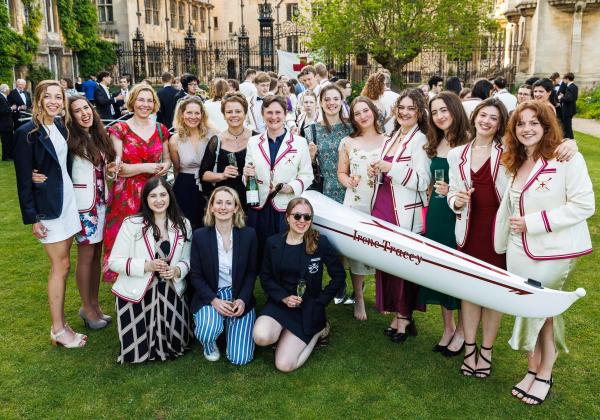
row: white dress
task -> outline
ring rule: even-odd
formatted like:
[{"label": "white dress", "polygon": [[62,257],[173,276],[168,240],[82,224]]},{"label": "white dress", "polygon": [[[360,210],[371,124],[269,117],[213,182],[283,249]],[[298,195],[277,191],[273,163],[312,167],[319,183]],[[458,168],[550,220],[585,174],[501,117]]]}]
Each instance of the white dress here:
[{"label": "white dress", "polygon": [[[340,143],[338,151],[343,149],[348,151],[348,155],[350,167],[350,175],[355,175],[359,177],[359,182],[357,188],[347,188],[344,199],[344,205],[367,214],[371,214],[371,203],[374,192],[374,185],[373,178],[368,175],[368,168],[371,162],[379,160],[383,146],[369,151],[357,148],[354,144],[354,139],[350,137],[345,137]],[[358,275],[369,275],[374,274],[375,270],[371,267],[357,261],[347,258],[347,260],[351,273]]]},{"label": "white dress", "polygon": [[42,224],[47,228],[47,236],[39,241],[45,244],[60,242],[67,239],[80,232],[82,228],[78,210],[75,199],[75,195],[71,178],[67,170],[67,162],[68,148],[66,140],[56,126],[53,124],[44,126],[54,147],[61,168],[63,183],[63,199],[61,215],[57,218],[47,220],[40,214]]},{"label": "white dress", "polygon": [[[511,232],[506,255],[508,271],[526,278],[534,279],[541,282],[543,286],[550,289],[561,290],[570,272],[573,269],[576,259],[545,260],[539,261],[529,258],[524,251],[521,235]],[[533,351],[535,347],[539,333],[545,322],[546,318],[530,318],[516,317],[512,335],[508,344],[515,350]],[[565,327],[562,315],[553,317],[553,331],[555,346],[558,350],[568,351],[565,338]],[[512,213],[515,217],[520,215],[519,200],[522,192],[510,186],[510,201],[512,208]]]}]

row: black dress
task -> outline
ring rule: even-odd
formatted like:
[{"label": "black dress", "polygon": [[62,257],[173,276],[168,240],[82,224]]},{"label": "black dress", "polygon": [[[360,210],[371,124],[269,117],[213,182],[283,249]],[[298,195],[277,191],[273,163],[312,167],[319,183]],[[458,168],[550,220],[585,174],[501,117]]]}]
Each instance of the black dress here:
[{"label": "black dress", "polygon": [[[302,315],[300,308],[290,308],[282,302],[278,302],[269,297],[266,305],[263,309],[260,315],[265,315],[273,318],[289,331],[306,343],[310,342],[312,335],[305,334],[303,330]],[[290,245],[286,243],[283,250],[283,257],[281,262],[280,281],[280,286],[284,288],[290,295],[297,295],[297,284],[302,272],[301,263],[305,245],[304,244]]]},{"label": "black dress", "polygon": [[246,188],[243,182],[242,176],[242,171],[245,164],[246,150],[245,148],[237,152],[230,152],[221,146],[217,157],[218,136],[213,136],[208,143],[199,171],[199,178],[201,179],[205,172],[214,170],[215,160],[217,160],[217,173],[223,173],[226,166],[229,166],[229,161],[228,154],[234,153],[236,159],[239,175],[235,178],[229,178],[214,184],[207,182],[202,182],[203,191],[207,199],[215,188],[221,186],[227,186],[233,188],[238,194],[244,211],[247,211],[246,198]]}]

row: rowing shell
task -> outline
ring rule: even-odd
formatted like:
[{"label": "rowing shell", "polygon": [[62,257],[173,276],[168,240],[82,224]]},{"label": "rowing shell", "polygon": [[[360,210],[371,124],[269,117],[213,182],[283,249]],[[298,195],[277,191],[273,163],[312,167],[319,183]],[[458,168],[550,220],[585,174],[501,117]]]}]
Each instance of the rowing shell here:
[{"label": "rowing shell", "polygon": [[314,209],[314,227],[327,237],[339,253],[380,270],[448,295],[511,315],[534,318],[544,318],[558,315],[565,311],[577,300],[587,294],[582,287],[573,292],[567,292],[544,288],[527,279],[511,273],[382,220],[342,205],[316,191],[307,191],[302,195],[310,201]]}]

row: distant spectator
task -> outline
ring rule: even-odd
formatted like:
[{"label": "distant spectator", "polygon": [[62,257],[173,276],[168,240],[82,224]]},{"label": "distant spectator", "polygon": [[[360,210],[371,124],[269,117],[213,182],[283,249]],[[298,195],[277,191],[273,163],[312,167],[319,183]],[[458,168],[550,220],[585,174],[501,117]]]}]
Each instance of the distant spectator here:
[{"label": "distant spectator", "polygon": [[533,99],[532,88],[532,86],[527,84],[522,84],[519,88],[517,94],[517,100],[519,104]]},{"label": "distant spectator", "polygon": [[433,76],[429,79],[428,83],[429,91],[428,96],[429,94],[429,100],[430,100],[435,96],[442,91],[443,87],[443,80],[444,79],[439,76]]},{"label": "distant spectator", "polygon": [[228,93],[234,93],[239,91],[240,85],[238,81],[234,79],[227,79],[227,82],[229,86],[229,90]]},{"label": "distant spectator", "polygon": [[498,98],[505,106],[509,114],[516,108],[517,102],[517,98],[513,95],[506,89],[507,85],[507,81],[504,77],[500,76],[494,79],[493,83],[495,91],[496,91],[494,96]]},{"label": "distant spectator", "polygon": [[257,72],[253,68],[248,68],[245,72],[245,80],[241,83],[239,87],[239,91],[247,98],[251,97],[256,96],[256,88],[254,82]]},{"label": "distant spectator", "polygon": [[68,78],[61,78],[59,82],[61,86],[65,92],[66,96],[73,96],[79,94],[79,93],[74,87],[74,85],[72,79]]},{"label": "distant spectator", "polygon": [[478,104],[483,100],[489,98],[492,94],[494,88],[491,82],[485,79],[479,79],[473,86],[470,97],[462,102],[463,106],[468,117],[470,118],[471,114]]},{"label": "distant spectator", "polygon": [[166,72],[162,74],[161,79],[164,86],[157,93],[160,103],[160,107],[157,116],[157,121],[163,124],[169,129],[171,129],[173,122],[174,113],[177,101],[176,96],[180,90],[172,85],[173,78],[172,73]]},{"label": "distant spectator", "polygon": [[197,95],[199,84],[199,80],[196,75],[185,73],[181,78],[182,90],[177,93],[176,98],[178,100],[185,97],[190,95],[193,96]]},{"label": "distant spectator", "polygon": [[574,83],[575,75],[571,72],[569,72],[564,75],[563,80],[567,86],[564,94],[560,93],[559,98],[561,106],[561,116],[564,135],[565,138],[574,138],[574,135],[572,127],[572,121],[573,117],[576,113],[576,102],[578,98],[578,88]]},{"label": "distant spectator", "polygon": [[454,92],[457,96],[459,95],[462,88],[461,82],[459,77],[453,76],[452,76],[447,79],[446,83],[445,90],[448,91]]},{"label": "distant spectator", "polygon": [[94,93],[97,86],[96,77],[95,75],[89,75],[87,80],[82,84],[83,90],[87,99],[94,103]]},{"label": "distant spectator", "polygon": [[463,101],[471,98],[471,89],[469,88],[462,88],[459,94],[459,98]]}]

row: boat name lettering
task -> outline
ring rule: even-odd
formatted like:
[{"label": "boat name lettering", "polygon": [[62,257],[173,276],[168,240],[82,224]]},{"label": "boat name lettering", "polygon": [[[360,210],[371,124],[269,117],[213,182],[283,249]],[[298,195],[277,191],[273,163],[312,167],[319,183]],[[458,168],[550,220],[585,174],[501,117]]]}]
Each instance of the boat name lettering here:
[{"label": "boat name lettering", "polygon": [[377,249],[383,249],[383,251],[388,252],[415,263],[415,265],[419,265],[422,261],[422,256],[415,254],[409,252],[401,249],[393,245],[390,241],[384,240],[380,241],[369,237],[364,236],[360,234],[354,229],[353,240],[367,245],[373,247]]}]

